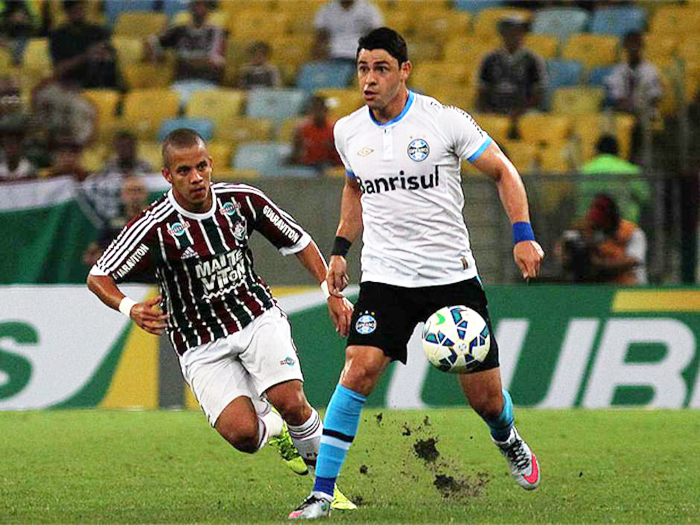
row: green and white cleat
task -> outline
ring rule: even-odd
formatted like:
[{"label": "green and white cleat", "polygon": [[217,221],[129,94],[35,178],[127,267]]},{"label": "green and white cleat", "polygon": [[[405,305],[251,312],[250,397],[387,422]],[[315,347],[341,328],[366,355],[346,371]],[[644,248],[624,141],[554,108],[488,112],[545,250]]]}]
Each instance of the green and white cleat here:
[{"label": "green and white cleat", "polygon": [[321,518],[330,516],[331,510],[331,503],[330,499],[326,494],[319,492],[312,492],[300,506],[288,515],[288,519],[293,520],[308,520]]},{"label": "green and white cleat", "polygon": [[283,423],[282,432],[277,436],[273,436],[269,438],[268,443],[272,446],[277,449],[286,466],[296,474],[301,475],[306,475],[310,472],[294,444],[288,430],[286,423]]},{"label": "green and white cleat", "polygon": [[331,510],[356,510],[357,506],[340,491],[336,485],[334,489],[333,499],[331,505]]}]

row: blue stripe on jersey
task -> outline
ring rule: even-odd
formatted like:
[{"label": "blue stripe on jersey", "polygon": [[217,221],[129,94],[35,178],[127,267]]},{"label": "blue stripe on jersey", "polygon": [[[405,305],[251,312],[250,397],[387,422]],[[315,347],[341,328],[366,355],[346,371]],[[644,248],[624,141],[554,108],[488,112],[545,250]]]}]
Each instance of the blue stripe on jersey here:
[{"label": "blue stripe on jersey", "polygon": [[381,127],[384,127],[395,123],[402,119],[413,104],[415,97],[415,92],[408,90],[408,98],[406,103],[403,109],[399,115],[390,121],[386,123],[381,123],[376,120],[373,115],[371,108],[369,111],[370,117],[374,123]]},{"label": "blue stripe on jersey", "polygon": [[345,172],[345,173],[348,178],[355,179],[356,177],[357,176],[353,172],[346,169]]},{"label": "blue stripe on jersey", "polygon": [[473,162],[478,159],[485,150],[493,141],[488,135],[487,135],[485,140],[476,152],[475,152],[467,159],[469,162]]}]

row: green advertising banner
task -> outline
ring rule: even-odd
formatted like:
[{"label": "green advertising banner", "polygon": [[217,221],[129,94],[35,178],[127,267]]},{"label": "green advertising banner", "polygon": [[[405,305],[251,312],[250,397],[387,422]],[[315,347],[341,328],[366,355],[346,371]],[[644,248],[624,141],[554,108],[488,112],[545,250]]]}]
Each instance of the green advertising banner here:
[{"label": "green advertising banner", "polygon": [[[543,285],[487,287],[495,334],[500,347],[501,375],[516,404],[544,408],[600,408],[629,405],[657,408],[700,408],[700,354],[697,343],[700,336],[700,290],[675,288],[659,289]],[[104,307],[84,286],[0,286],[0,410],[55,408],[66,406],[149,407],[164,406],[158,391],[168,382],[177,382],[182,406],[193,406],[178,371],[175,356],[154,337],[134,327],[123,316]],[[334,332],[320,290],[297,289],[274,289],[282,308],[289,314],[306,381],[305,388],[311,403],[318,407],[326,406],[343,366],[345,341]],[[419,408],[427,406],[465,405],[456,377],[431,368],[422,352],[417,329],[409,344],[408,365],[392,364],[369,400],[371,406],[393,408]],[[154,291],[147,287],[124,288],[131,297],[143,298]],[[168,374],[164,362],[175,366],[175,373]]]}]

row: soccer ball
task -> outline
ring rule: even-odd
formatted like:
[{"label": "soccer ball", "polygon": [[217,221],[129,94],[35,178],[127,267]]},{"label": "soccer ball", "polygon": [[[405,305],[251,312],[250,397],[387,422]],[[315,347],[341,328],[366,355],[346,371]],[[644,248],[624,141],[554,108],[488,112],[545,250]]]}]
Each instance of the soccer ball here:
[{"label": "soccer ball", "polygon": [[488,326],[482,316],[474,310],[462,305],[444,307],[432,314],[425,323],[422,334],[422,346],[428,360],[441,371],[452,373],[464,373],[470,371],[484,360],[490,349],[490,334]]}]

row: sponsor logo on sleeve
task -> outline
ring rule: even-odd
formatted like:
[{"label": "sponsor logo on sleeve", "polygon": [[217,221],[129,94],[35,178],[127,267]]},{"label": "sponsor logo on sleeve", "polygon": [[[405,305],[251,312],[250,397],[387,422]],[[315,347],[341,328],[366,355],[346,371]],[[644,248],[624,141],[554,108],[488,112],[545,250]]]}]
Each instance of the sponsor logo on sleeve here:
[{"label": "sponsor logo on sleeve", "polygon": [[288,356],[283,360],[280,361],[280,365],[285,365],[292,366],[297,362],[293,358]]}]

